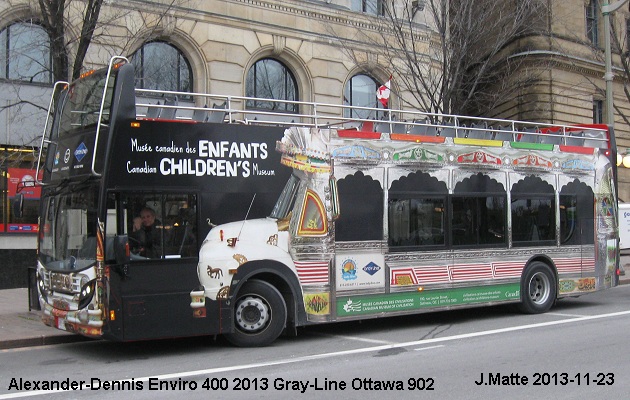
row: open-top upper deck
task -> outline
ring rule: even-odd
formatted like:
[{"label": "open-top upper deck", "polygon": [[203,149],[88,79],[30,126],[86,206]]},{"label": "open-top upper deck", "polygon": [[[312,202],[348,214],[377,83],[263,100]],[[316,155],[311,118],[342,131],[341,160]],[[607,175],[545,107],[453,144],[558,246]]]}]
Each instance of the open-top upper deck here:
[{"label": "open-top upper deck", "polygon": [[[117,63],[119,59],[113,59],[107,71],[86,74],[84,86],[62,83],[55,85],[55,91],[74,90],[74,94],[65,98],[54,93],[52,98],[60,101],[51,101],[49,116],[56,115],[61,120],[55,125],[63,135],[76,137],[65,139],[60,132],[55,135],[49,127],[52,117],[47,121],[41,143],[41,151],[52,143],[57,149],[50,155],[59,158],[70,151],[80,160],[87,153],[92,165],[85,172],[98,176],[104,153],[105,138],[119,121],[130,119],[168,124],[224,124],[255,125],[325,129],[328,139],[368,141],[379,148],[393,142],[480,146],[489,148],[506,146],[516,149],[558,151],[587,154],[593,154],[596,149],[604,149],[610,157],[615,155],[614,134],[604,125],[567,125],[432,113],[415,110],[389,109],[309,102],[298,102],[237,96],[139,89],[133,89],[133,68],[131,64]],[[55,167],[50,159],[48,168],[55,173]],[[58,179],[69,175],[63,171],[59,171]],[[153,128],[158,136],[162,129]],[[115,80],[112,76],[115,71],[118,75]],[[63,148],[65,153],[57,154]],[[61,146],[60,140],[67,141]]]},{"label": "open-top upper deck", "polygon": [[[614,149],[614,139],[607,126],[602,124],[584,124],[572,125],[552,124],[502,119],[431,113],[413,110],[388,109],[308,102],[295,102],[236,96],[175,92],[164,92],[136,89],[136,111],[138,119],[195,123],[232,123],[252,125],[300,126],[331,129],[331,137],[346,139],[362,139],[386,141],[402,141],[420,143],[448,143],[494,147],[502,147],[508,141],[513,148],[544,150],[553,150],[556,145],[564,151],[592,154],[594,149]],[[288,113],[277,109],[298,109],[300,113]],[[255,109],[249,105],[263,105]]]}]

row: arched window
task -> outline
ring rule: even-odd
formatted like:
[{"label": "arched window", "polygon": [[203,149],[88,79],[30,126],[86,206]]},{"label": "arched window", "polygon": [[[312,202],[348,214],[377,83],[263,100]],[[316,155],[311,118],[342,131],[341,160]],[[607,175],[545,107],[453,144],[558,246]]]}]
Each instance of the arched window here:
[{"label": "arched window", "polygon": [[[266,58],[258,61],[249,69],[246,79],[246,96],[249,97],[293,101],[298,101],[299,97],[296,80],[292,73],[285,65],[278,61],[270,58]],[[251,109],[259,109],[283,111],[294,113],[298,113],[298,105],[294,103],[274,102],[271,101],[247,100],[247,107]]]},{"label": "arched window", "polygon": [[161,41],[153,41],[145,44],[137,51],[132,55],[131,60],[135,67],[136,71],[136,87],[144,89],[167,90],[171,91],[192,92],[192,70],[190,64],[181,51],[172,45]]},{"label": "arched window", "polygon": [[595,204],[594,193],[590,187],[577,179],[562,187],[559,198],[560,202],[560,243],[563,245],[577,245],[593,243],[594,239],[595,213],[594,202]]},{"label": "arched window", "polygon": [[335,223],[335,241],[350,241],[383,240],[383,204],[384,192],[379,182],[368,175],[364,175],[360,170],[351,175],[338,180],[338,190],[340,213],[339,217]]},{"label": "arched window", "polygon": [[446,183],[431,176],[427,173],[416,172],[400,178],[392,182],[388,197],[389,246],[394,251],[413,250],[413,246],[446,246],[446,240],[445,236],[447,219],[446,210],[448,191]]},{"label": "arched window", "polygon": [[463,180],[456,185],[451,199],[451,210],[452,214],[451,221],[452,242],[453,246],[486,246],[507,247],[507,242],[505,233],[506,219],[506,205],[507,195],[503,185],[487,175],[478,173]]},{"label": "arched window", "polygon": [[35,83],[52,83],[52,63],[49,37],[46,31],[40,26],[33,22],[18,22],[10,25],[0,31],[0,78]]},{"label": "arched window", "polygon": [[553,186],[539,177],[531,175],[526,177],[513,185],[511,192],[512,236],[514,246],[535,246],[545,242],[550,245],[554,243],[556,235],[556,218],[555,195]]},{"label": "arched window", "polygon": [[[346,84],[344,90],[344,105],[348,105],[356,107],[383,108],[381,102],[377,99],[376,94],[377,90],[380,85],[371,77],[363,74],[359,74],[352,77]],[[381,115],[374,115],[374,110],[348,109],[344,109],[344,117],[351,118],[377,119]]]}]

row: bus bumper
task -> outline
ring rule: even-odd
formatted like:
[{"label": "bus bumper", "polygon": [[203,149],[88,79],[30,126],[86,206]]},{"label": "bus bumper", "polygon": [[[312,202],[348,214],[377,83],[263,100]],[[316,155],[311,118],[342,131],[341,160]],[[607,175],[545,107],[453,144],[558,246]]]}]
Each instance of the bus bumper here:
[{"label": "bus bumper", "polygon": [[69,311],[58,309],[46,302],[40,301],[43,306],[42,309],[43,313],[42,318],[43,323],[47,325],[55,328],[73,333],[79,334],[84,336],[98,338],[102,336],[103,321],[102,318],[102,310],[90,310],[86,309],[74,311]]}]

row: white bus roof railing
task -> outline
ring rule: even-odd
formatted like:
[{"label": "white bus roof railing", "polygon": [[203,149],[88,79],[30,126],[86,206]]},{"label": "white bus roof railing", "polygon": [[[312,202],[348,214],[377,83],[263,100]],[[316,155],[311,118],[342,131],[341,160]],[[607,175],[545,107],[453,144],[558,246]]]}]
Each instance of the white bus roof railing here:
[{"label": "white bus roof railing", "polygon": [[[609,139],[607,130],[587,124],[570,125],[446,114],[432,113],[414,110],[389,109],[333,104],[211,94],[143,89],[136,89],[136,110],[138,118],[156,118],[152,114],[159,116],[163,110],[170,110],[168,120],[196,120],[195,115],[202,113],[218,113],[224,117],[217,122],[270,125],[305,126],[322,128],[351,129],[361,130],[367,125],[373,132],[434,135],[449,137],[462,137],[474,139],[488,139],[536,143],[608,148]],[[270,109],[262,107],[257,108],[247,107],[253,103],[269,105]],[[298,110],[293,112],[287,110]]]}]

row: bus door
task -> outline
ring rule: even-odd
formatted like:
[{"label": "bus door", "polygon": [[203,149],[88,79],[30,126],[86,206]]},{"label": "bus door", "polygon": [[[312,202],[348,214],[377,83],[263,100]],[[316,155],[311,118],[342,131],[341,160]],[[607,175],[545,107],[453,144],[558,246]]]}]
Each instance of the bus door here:
[{"label": "bus door", "polygon": [[198,286],[197,266],[198,262],[197,211],[197,194],[168,193],[152,194],[120,193],[109,197],[116,197],[116,205],[118,232],[126,235],[129,251],[129,259],[122,265],[116,265],[114,269],[117,273],[111,273],[111,289],[119,303],[118,317],[122,319],[122,334],[124,340],[155,338],[169,336],[185,336],[203,333],[202,321],[193,318],[190,309],[190,289]]}]

